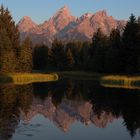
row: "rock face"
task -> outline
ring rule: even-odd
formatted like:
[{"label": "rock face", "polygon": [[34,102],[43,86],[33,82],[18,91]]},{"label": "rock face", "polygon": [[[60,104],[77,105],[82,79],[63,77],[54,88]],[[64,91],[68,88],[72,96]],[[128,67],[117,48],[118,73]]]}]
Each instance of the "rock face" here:
[{"label": "rock face", "polygon": [[23,17],[19,23],[18,22],[18,27],[21,34],[21,40],[22,40],[27,36],[29,36],[32,40],[34,44],[43,44],[50,45],[52,41],[56,38],[60,39],[64,41],[82,40],[83,41],[91,40],[91,39],[93,35],[97,30],[99,27],[103,32],[103,33],[108,35],[111,31],[112,29],[117,28],[121,29],[125,26],[126,22],[127,21],[120,21],[115,19],[111,16],[108,16],[107,12],[104,10],[94,13],[96,14],[88,13],[85,14],[80,17],[76,17],[72,16],[68,7],[64,6],[51,18],[47,21],[46,21],[42,24],[38,25],[32,21],[30,17]]},{"label": "rock face", "polygon": [[20,32],[28,32],[29,30],[37,27],[37,24],[33,22],[31,18],[27,16],[25,16],[19,21],[18,26],[18,28]]}]

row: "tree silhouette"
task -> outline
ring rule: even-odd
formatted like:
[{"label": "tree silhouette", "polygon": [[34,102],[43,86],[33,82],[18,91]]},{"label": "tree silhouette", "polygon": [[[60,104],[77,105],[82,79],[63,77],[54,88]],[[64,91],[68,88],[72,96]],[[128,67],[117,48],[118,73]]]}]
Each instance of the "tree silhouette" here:
[{"label": "tree silhouette", "polygon": [[69,48],[66,53],[66,57],[67,69],[70,70],[73,68],[75,62],[71,51],[70,48]]}]

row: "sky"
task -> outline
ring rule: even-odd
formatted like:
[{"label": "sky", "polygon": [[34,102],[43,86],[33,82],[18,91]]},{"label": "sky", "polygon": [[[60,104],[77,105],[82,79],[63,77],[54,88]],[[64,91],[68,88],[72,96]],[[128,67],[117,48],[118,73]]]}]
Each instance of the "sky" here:
[{"label": "sky", "polygon": [[0,4],[2,4],[9,9],[12,14],[13,18],[16,22],[16,23],[24,16],[29,16],[33,19],[32,20],[39,24],[45,22],[43,21],[47,20],[57,12],[58,10],[59,9],[65,5],[67,5],[69,8],[72,14],[73,15],[78,16],[78,17],[87,12],[94,13],[100,10],[106,10],[108,14],[112,16],[117,19],[128,19],[131,13],[132,13],[136,16],[140,16],[140,0],[0,0]]}]

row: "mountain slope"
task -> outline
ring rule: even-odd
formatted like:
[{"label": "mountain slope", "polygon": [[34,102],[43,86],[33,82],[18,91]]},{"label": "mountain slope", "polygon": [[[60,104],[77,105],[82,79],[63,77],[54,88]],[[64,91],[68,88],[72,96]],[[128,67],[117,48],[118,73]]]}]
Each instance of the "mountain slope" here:
[{"label": "mountain slope", "polygon": [[38,25],[34,22],[33,22],[31,18],[27,16],[25,16],[19,21],[18,26],[20,32],[28,32],[30,29],[38,27],[36,26]]},{"label": "mountain slope", "polygon": [[125,26],[126,22],[126,21],[117,20],[112,17],[113,16],[108,16],[107,12],[105,10],[99,11],[94,14],[90,13],[85,14],[80,17],[76,17],[72,16],[68,7],[66,6],[65,6],[60,9],[56,13],[53,17],[46,21],[42,24],[38,25],[33,22],[30,17],[25,17],[18,23],[18,27],[21,34],[21,38],[22,40],[27,36],[29,36],[32,40],[34,44],[45,44],[50,46],[51,42],[56,38],[66,41],[80,40],[83,41],[91,40],[91,39],[93,35],[97,30],[100,27],[103,32],[103,33],[108,35],[111,31],[112,29],[117,28],[121,29]]}]

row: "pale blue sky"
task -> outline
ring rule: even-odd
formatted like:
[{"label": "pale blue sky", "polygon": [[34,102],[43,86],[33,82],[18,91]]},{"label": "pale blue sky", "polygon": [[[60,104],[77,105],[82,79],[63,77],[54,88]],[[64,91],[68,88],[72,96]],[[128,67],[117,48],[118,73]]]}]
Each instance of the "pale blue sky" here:
[{"label": "pale blue sky", "polygon": [[140,14],[140,0],[0,0],[0,4],[2,4],[7,7],[8,7],[12,14],[15,21],[17,22],[24,16],[30,16],[34,21],[38,23],[42,23],[43,21],[48,19],[59,9],[65,5],[67,5],[70,9],[73,15],[78,16],[82,15],[83,13],[90,12],[95,13],[96,11],[104,9],[107,10],[108,14],[113,16],[118,19],[128,19],[128,18],[132,12],[133,13],[137,16],[139,16]]}]

